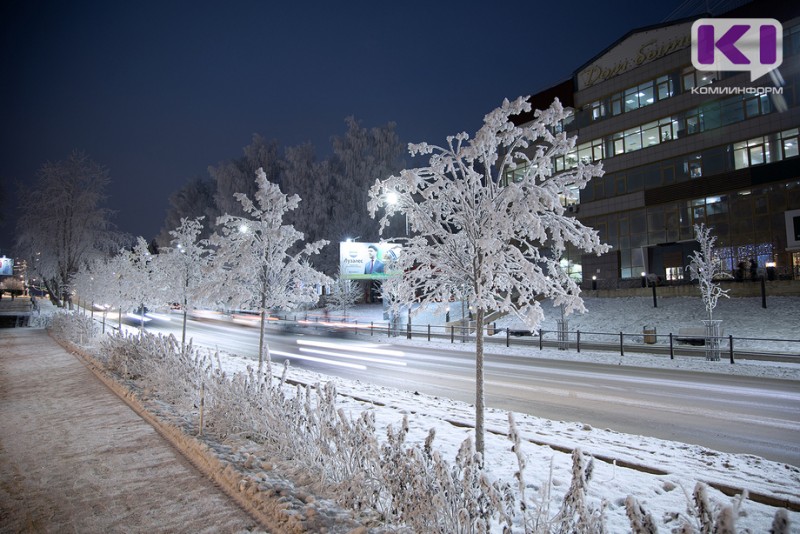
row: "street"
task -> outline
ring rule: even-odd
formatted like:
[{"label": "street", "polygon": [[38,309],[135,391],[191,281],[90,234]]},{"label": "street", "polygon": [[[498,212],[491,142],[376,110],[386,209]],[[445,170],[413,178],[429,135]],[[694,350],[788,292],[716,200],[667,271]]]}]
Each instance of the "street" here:
[{"label": "street", "polygon": [[[535,351],[529,356],[504,355],[501,348],[489,347],[485,360],[486,403],[489,407],[529,414],[547,419],[579,422],[599,428],[704,446],[715,450],[758,455],[770,460],[800,465],[800,383],[793,381],[653,368],[646,368],[537,358]],[[446,343],[431,349],[403,343],[403,339],[386,343],[366,335],[346,338],[278,332],[273,325],[268,325],[268,340],[273,362],[282,362],[288,358],[293,366],[343,378],[446,397],[469,403],[474,403],[474,352],[454,350]],[[257,359],[258,328],[207,321],[189,320],[186,336],[195,344],[226,351],[247,358]],[[180,339],[180,321],[173,316],[172,322],[149,323],[147,330],[153,333],[171,333]]]}]

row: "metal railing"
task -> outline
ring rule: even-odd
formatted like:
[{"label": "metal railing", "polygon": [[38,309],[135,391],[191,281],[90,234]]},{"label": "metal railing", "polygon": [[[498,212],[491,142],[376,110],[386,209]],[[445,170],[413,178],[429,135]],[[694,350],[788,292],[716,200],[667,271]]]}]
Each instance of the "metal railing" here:
[{"label": "metal railing", "polygon": [[[522,335],[520,331],[507,328],[495,328],[493,324],[485,325],[487,343],[503,344],[507,347],[518,346],[538,347],[539,351],[545,348],[572,349],[579,353],[583,350],[619,352],[622,357],[627,352],[669,355],[672,360],[676,355],[687,356],[705,356],[705,341],[713,339],[719,340],[720,353],[725,354],[731,363],[735,363],[736,358],[771,360],[800,363],[800,339],[759,338],[728,335],[710,337],[703,335],[677,335],[673,333],[657,334],[655,329],[635,333],[549,330],[542,329]],[[390,323],[360,322],[356,320],[342,320],[328,321],[317,316],[308,316],[300,320],[286,316],[278,319],[305,325],[329,327],[339,332],[366,336],[385,335],[389,337],[404,337],[409,340],[422,339],[428,341],[439,339],[464,343],[474,340],[474,325],[421,325]],[[769,350],[760,347],[770,343],[780,343],[784,345],[797,346],[797,350]],[[760,346],[754,349],[753,344]]]}]

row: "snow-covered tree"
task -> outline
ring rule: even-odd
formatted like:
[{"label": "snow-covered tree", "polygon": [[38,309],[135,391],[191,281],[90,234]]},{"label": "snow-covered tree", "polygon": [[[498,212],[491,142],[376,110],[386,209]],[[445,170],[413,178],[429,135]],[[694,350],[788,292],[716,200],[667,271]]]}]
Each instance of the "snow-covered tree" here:
[{"label": "snow-covered tree", "polygon": [[192,219],[182,218],[179,226],[169,232],[172,236],[171,247],[166,248],[156,257],[157,265],[156,276],[159,286],[163,287],[165,302],[180,303],[182,314],[182,347],[185,347],[187,315],[190,310],[195,308],[200,289],[204,280],[204,271],[211,257],[210,250],[204,246],[200,237],[203,231],[202,216]]},{"label": "snow-covered tree", "polygon": [[[377,180],[370,191],[369,211],[374,218],[384,209],[380,222],[382,231],[396,212],[406,214],[413,237],[406,239],[397,267],[403,276],[390,283],[406,304],[418,299],[425,303],[444,303],[466,282],[468,303],[475,309],[476,355],[476,451],[484,453],[484,403],[483,379],[484,321],[489,313],[496,311],[517,314],[530,329],[535,329],[544,318],[539,299],[548,298],[568,312],[585,311],[578,286],[560,267],[559,261],[568,244],[586,252],[600,254],[608,250],[593,229],[585,226],[567,212],[559,197],[566,194],[569,186],[584,187],[591,178],[602,175],[600,166],[580,163],[571,171],[554,173],[554,157],[565,155],[574,148],[575,139],[556,132],[567,113],[557,99],[549,109],[536,111],[533,120],[521,126],[515,125],[511,118],[532,110],[527,98],[521,97],[487,114],[482,127],[472,140],[465,132],[449,137],[444,148],[423,143],[409,145],[411,155],[430,156],[428,166],[405,170],[383,181]],[[512,172],[515,180],[505,179]]]},{"label": "snow-covered tree", "polygon": [[245,215],[240,204],[235,197],[236,194],[244,194],[252,198],[256,193],[257,188],[252,177],[261,168],[273,183],[280,183],[281,159],[277,140],[268,140],[255,133],[250,144],[243,148],[243,155],[237,159],[223,162],[216,166],[209,167],[209,172],[216,185],[215,199],[218,213],[239,216]]},{"label": "snow-covered tree", "polygon": [[123,249],[117,254],[108,258],[100,258],[90,264],[90,272],[94,279],[97,287],[97,301],[103,303],[103,314],[104,326],[106,316],[110,308],[117,308],[118,322],[121,322],[121,316],[123,309],[129,309],[131,304],[128,300],[123,274],[126,270],[129,261],[127,251]]},{"label": "snow-covered tree", "polygon": [[108,170],[93,161],[83,153],[73,152],[66,161],[43,164],[36,184],[19,192],[20,215],[17,225],[17,247],[41,277],[51,299],[60,304],[70,296],[73,275],[101,251],[110,250],[116,242],[109,220],[112,211],[102,206],[106,198],[105,190],[110,181]]},{"label": "snow-covered tree", "polygon": [[[279,186],[268,181],[262,168],[256,172],[257,189],[253,200],[243,193],[234,194],[246,216],[223,215],[217,219],[217,230],[209,240],[216,252],[212,262],[218,275],[217,299],[240,307],[258,310],[261,316],[259,348],[259,373],[262,372],[265,356],[265,317],[267,310],[274,308],[292,309],[303,304],[312,304],[318,301],[318,286],[329,282],[328,278],[311,267],[306,259],[319,252],[328,241],[320,240],[298,246],[305,236],[291,225],[284,224],[285,215],[299,205],[300,197],[296,195],[288,196],[281,191]],[[267,352],[267,376],[271,378],[271,362]]]},{"label": "snow-covered tree", "polygon": [[[184,219],[204,218],[205,221],[215,221],[219,213],[215,201],[216,183],[210,179],[195,178],[190,180],[180,189],[172,193],[169,198],[169,207],[161,230],[157,238],[158,244],[162,247],[169,247],[172,240],[170,232],[179,227]],[[211,228],[204,228],[198,239],[207,239],[211,233]]]},{"label": "snow-covered tree", "polygon": [[701,295],[707,311],[709,320],[713,320],[713,312],[720,297],[729,298],[727,294],[728,290],[723,290],[715,279],[722,271],[720,265],[718,255],[715,249],[716,237],[712,235],[712,229],[702,224],[694,226],[696,239],[700,247],[690,255],[690,262],[687,267],[691,280],[698,280]]},{"label": "snow-covered tree", "polygon": [[88,305],[91,309],[92,316],[94,311],[94,304],[101,293],[100,282],[95,276],[95,272],[102,263],[102,258],[96,258],[82,267],[73,277],[73,287],[84,307]]},{"label": "snow-covered tree", "polygon": [[341,311],[346,321],[348,311],[359,299],[362,294],[357,285],[354,281],[343,277],[339,273],[331,286],[331,291],[327,298],[327,308]]},{"label": "snow-covered tree", "polygon": [[708,315],[708,319],[703,321],[706,329],[705,347],[707,360],[716,361],[720,360],[720,352],[721,320],[713,320],[713,312],[721,295],[728,299],[727,290],[723,290],[714,279],[721,271],[715,247],[716,237],[711,235],[711,228],[707,228],[704,224],[694,226],[695,233],[700,249],[695,251],[690,257],[690,263],[687,267],[691,280],[698,280],[701,293]]},{"label": "snow-covered tree", "polygon": [[162,306],[166,303],[163,287],[156,283],[155,274],[156,270],[155,259],[146,240],[142,237],[138,237],[136,245],[130,250],[126,250],[120,255],[126,260],[119,265],[124,270],[120,271],[126,303],[140,314],[140,330],[144,330],[144,315],[147,308]]}]

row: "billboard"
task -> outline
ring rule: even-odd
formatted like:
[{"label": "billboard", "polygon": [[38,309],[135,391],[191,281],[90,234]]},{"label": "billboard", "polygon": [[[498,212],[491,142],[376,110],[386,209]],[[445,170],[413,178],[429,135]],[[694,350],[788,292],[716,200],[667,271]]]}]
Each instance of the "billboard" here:
[{"label": "billboard", "polygon": [[8,258],[4,256],[0,258],[0,276],[13,276],[13,268],[14,262],[13,258]]},{"label": "billboard", "polygon": [[402,250],[401,246],[397,244],[384,242],[378,243],[348,242],[340,242],[340,272],[343,279],[357,280],[361,279],[368,280],[379,280],[387,278],[395,273],[393,266]]}]

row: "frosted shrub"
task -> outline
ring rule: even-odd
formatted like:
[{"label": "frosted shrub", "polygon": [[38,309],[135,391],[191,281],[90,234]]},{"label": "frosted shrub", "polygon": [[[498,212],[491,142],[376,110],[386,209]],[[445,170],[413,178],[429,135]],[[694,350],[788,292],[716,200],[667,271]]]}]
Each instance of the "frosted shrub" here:
[{"label": "frosted shrub", "polygon": [[[384,440],[378,440],[373,412],[367,409],[354,418],[337,406],[337,391],[333,383],[289,387],[286,383],[287,366],[280,380],[270,379],[249,368],[246,372],[227,375],[216,358],[189,345],[184,351],[174,336],[128,335],[116,334],[103,338],[99,358],[107,368],[148,397],[171,405],[174,414],[186,421],[194,419],[200,403],[200,390],[204,390],[205,434],[214,440],[247,439],[263,456],[294,475],[296,480],[316,481],[315,490],[358,512],[365,522],[395,529],[429,533],[523,532],[527,534],[584,533],[605,533],[605,504],[592,505],[586,495],[593,471],[593,459],[576,449],[573,454],[572,481],[560,505],[552,497],[552,465],[549,479],[538,496],[529,496],[525,479],[526,459],[521,449],[522,442],[513,418],[509,413],[509,437],[519,465],[514,484],[491,480],[483,467],[483,460],[470,439],[465,440],[451,463],[434,448],[435,431],[431,430],[423,444],[408,443],[409,420],[405,417],[397,428],[389,424]],[[665,516],[665,522],[680,521],[672,531],[687,534],[708,533],[733,534],[744,495],[725,507],[712,508],[704,484],[698,484],[686,513]],[[656,533],[655,522],[634,497],[627,498],[626,507],[634,534]],[[779,511],[770,531],[776,534],[788,532],[788,517]],[[67,317],[54,328],[67,334],[75,319]]]},{"label": "frosted shrub", "polygon": [[551,492],[552,480],[552,465],[548,482],[544,486],[538,500],[528,501],[525,478],[526,459],[521,449],[521,438],[514,419],[513,414],[509,413],[509,439],[512,443],[512,451],[517,456],[518,470],[515,474],[517,485],[517,500],[515,504],[520,513],[520,520],[525,533],[559,533],[566,532],[578,534],[605,533],[604,513],[605,509],[605,501],[598,507],[591,506],[587,499],[588,484],[593,474],[594,460],[584,455],[580,449],[574,449],[572,456],[572,479],[571,484],[563,499],[560,509],[553,517],[550,513],[552,502]]},{"label": "frosted shrub", "polygon": [[75,313],[56,313],[53,317],[49,329],[56,337],[77,345],[87,345],[90,341],[97,333],[97,329],[90,317]]},{"label": "frosted shrub", "polygon": [[657,528],[651,515],[641,506],[636,498],[632,496],[628,496],[625,501],[626,512],[631,524],[631,529],[634,534],[657,534]]},{"label": "frosted shrub", "polygon": [[[667,514],[664,521],[668,523],[676,519],[681,519],[678,527],[671,529],[674,534],[737,534],[736,525],[736,518],[742,513],[740,509],[747,498],[747,492],[734,498],[731,503],[713,507],[709,498],[707,485],[701,482],[697,482],[685,515],[679,514]],[[655,524],[650,516],[633,497],[629,496],[626,500],[626,508],[634,534],[648,534],[657,532]],[[788,517],[785,509],[778,509],[772,522],[771,534],[785,534],[789,532],[789,526]],[[748,529],[741,534],[749,533]]]}]

